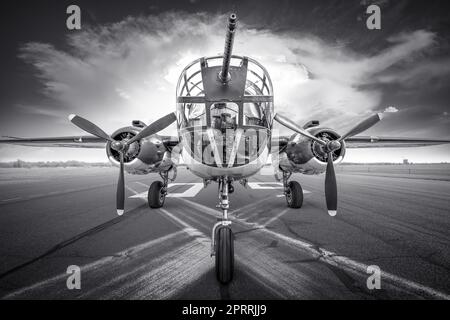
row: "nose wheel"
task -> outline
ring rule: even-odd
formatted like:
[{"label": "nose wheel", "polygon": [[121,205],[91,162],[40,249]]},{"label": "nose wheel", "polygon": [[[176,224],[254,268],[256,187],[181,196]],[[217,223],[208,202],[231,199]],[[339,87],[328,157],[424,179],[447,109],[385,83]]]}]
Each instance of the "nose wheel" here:
[{"label": "nose wheel", "polygon": [[218,281],[224,284],[230,283],[233,278],[234,268],[234,236],[232,231],[229,226],[219,226],[216,231],[215,257],[216,275]]},{"label": "nose wheel", "polygon": [[227,178],[219,179],[219,203],[217,207],[222,208],[222,219],[214,225],[212,232],[212,238],[211,255],[215,257],[215,262],[216,276],[218,281],[223,284],[226,284],[232,281],[234,270],[234,236],[230,226],[231,222],[228,218],[229,201],[228,197],[230,184]]}]

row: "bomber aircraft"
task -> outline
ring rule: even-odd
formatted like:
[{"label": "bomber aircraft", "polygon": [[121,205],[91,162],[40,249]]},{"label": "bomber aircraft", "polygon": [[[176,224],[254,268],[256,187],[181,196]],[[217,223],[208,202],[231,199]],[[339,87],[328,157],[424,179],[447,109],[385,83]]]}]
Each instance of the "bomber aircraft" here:
[{"label": "bomber aircraft", "polygon": [[[141,175],[158,172],[162,181],[154,181],[148,191],[148,203],[151,209],[163,207],[168,190],[168,182],[175,180],[180,156],[192,173],[203,179],[205,187],[212,182],[218,183],[218,205],[223,215],[212,231],[212,256],[214,256],[217,279],[222,283],[228,283],[233,279],[234,261],[233,235],[229,215],[229,196],[234,190],[233,184],[237,182],[246,186],[249,178],[259,172],[271,155],[276,179],[283,183],[287,206],[293,208],[301,208],[303,201],[303,192],[300,183],[290,180],[293,173],[312,175],[325,174],[325,197],[329,216],[335,216],[337,212],[337,187],[334,167],[343,161],[347,148],[415,147],[450,143],[450,140],[356,136],[378,123],[382,118],[382,114],[374,114],[347,132],[341,135],[332,129],[321,127],[319,121],[314,120],[300,126],[278,112],[274,113],[274,97],[271,79],[266,69],[255,60],[245,56],[232,55],[238,16],[231,14],[228,21],[224,53],[217,56],[203,57],[190,63],[181,73],[176,90],[176,111],[161,118],[147,126],[141,121],[132,121],[132,126],[121,128],[109,135],[96,125],[77,115],[69,115],[70,122],[92,135],[83,136],[40,138],[27,138],[7,137],[0,143],[33,146],[96,148],[105,148],[109,161],[120,169],[116,196],[117,214],[123,215],[125,207],[125,191],[124,172]],[[273,126],[275,121],[293,131],[291,136],[272,137]],[[178,136],[162,136],[157,133],[176,122]]]}]

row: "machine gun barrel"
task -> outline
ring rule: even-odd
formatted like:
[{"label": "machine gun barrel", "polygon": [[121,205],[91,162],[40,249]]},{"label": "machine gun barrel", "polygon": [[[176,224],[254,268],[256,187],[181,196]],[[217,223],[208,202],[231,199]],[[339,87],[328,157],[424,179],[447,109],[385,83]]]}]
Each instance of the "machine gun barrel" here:
[{"label": "machine gun barrel", "polygon": [[231,59],[234,40],[236,26],[237,18],[236,14],[232,13],[229,18],[226,36],[225,46],[224,50],[223,61],[222,69],[219,75],[220,80],[224,83],[228,82],[230,79],[230,75],[229,70]]}]

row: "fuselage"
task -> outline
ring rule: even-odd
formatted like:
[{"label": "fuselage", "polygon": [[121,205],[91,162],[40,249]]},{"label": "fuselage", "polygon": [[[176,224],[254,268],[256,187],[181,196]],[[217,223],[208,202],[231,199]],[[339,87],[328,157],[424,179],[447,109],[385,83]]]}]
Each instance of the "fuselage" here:
[{"label": "fuselage", "polygon": [[189,128],[181,131],[182,143],[182,157],[184,162],[191,172],[204,179],[210,179],[226,176],[237,180],[251,176],[255,174],[266,164],[270,150],[271,130],[263,128],[252,128],[229,130],[225,132],[209,128],[202,129],[194,128]]},{"label": "fuselage", "polygon": [[187,66],[180,75],[177,88],[177,121],[179,140],[182,146],[182,159],[193,173],[204,179],[212,179],[225,176],[237,179],[248,177],[258,172],[266,163],[271,147],[271,136],[273,120],[273,92],[270,77],[264,67],[257,62],[247,57],[233,56],[228,71],[229,75],[225,82],[220,76],[222,56],[198,59]]}]

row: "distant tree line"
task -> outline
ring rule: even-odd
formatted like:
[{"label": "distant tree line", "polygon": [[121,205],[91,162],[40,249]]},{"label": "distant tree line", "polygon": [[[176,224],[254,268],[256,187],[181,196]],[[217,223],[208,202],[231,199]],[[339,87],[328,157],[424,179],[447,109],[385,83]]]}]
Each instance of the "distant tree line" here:
[{"label": "distant tree line", "polygon": [[382,162],[364,163],[355,163],[347,162],[343,162],[339,164],[340,166],[344,165],[354,165],[358,166],[375,165],[396,165],[400,166],[409,165],[413,165],[432,164],[448,164],[448,162],[424,163],[416,163],[410,162],[407,164],[403,163],[391,162]]},{"label": "distant tree line", "polygon": [[68,161],[51,161],[43,162],[45,161],[33,162],[29,162],[18,159],[18,160],[10,162],[0,162],[0,168],[31,168],[35,167],[40,168],[58,168],[63,167],[61,168],[72,167],[109,167],[112,165],[108,162],[95,162],[91,163],[72,160]]}]

